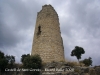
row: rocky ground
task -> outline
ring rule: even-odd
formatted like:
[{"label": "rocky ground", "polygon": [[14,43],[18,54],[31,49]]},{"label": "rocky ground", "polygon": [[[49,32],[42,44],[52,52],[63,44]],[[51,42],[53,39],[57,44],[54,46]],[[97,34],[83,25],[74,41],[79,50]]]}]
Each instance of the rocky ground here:
[{"label": "rocky ground", "polygon": [[[54,62],[50,63],[44,63],[42,68],[40,72],[42,73],[39,75],[100,75],[100,66],[91,67],[87,67],[80,65],[82,66],[75,64],[77,63],[69,62],[71,63],[65,62]],[[16,71],[12,72],[6,72],[3,74],[2,75],[24,75],[23,71]],[[1,75],[1,73],[0,74]]]},{"label": "rocky ground", "polygon": [[54,62],[46,64],[45,65],[43,68],[43,70],[42,73],[41,71],[42,75],[100,75],[100,66],[90,67],[81,66],[77,66],[69,65],[68,63],[60,62]]}]

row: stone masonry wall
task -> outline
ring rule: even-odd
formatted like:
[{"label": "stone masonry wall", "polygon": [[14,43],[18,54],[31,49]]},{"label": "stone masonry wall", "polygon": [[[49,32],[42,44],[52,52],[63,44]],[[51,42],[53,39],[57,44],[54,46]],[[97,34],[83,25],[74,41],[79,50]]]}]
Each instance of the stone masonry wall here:
[{"label": "stone masonry wall", "polygon": [[59,19],[57,14],[53,7],[50,5],[44,5],[43,7],[42,5],[42,9],[39,13],[38,11],[37,17],[35,30],[33,42],[31,55],[38,54],[40,55],[44,63],[45,62],[60,61],[64,61],[64,52],[63,41],[62,39],[59,24],[60,26],[59,21]]}]

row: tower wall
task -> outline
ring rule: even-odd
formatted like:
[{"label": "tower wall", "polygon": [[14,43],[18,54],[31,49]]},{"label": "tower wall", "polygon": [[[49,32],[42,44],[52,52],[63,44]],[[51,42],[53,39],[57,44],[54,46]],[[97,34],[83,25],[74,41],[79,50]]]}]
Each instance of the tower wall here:
[{"label": "tower wall", "polygon": [[31,55],[38,54],[39,54],[42,59],[43,62],[47,62],[58,61],[64,61],[64,52],[63,43],[60,30],[59,23],[59,19],[57,14],[53,7],[50,5],[45,5],[41,7],[43,8],[42,9],[39,13],[38,11],[37,17],[35,30],[33,42]]}]

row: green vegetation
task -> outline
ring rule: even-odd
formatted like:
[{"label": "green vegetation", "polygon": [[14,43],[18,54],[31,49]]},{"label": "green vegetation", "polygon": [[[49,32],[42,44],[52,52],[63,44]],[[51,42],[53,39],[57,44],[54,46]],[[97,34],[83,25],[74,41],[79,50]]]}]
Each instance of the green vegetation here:
[{"label": "green vegetation", "polygon": [[81,55],[85,53],[84,49],[82,47],[76,46],[75,45],[75,49],[72,50],[71,55],[72,56],[76,56],[76,57],[78,60],[78,62],[80,58],[81,60]]},{"label": "green vegetation", "polygon": [[25,55],[27,54],[23,54],[21,57],[21,62],[23,63],[25,58],[28,57],[30,57],[30,54]]},{"label": "green vegetation", "polygon": [[90,66],[91,65],[92,67],[92,58],[90,57],[87,59],[85,59],[81,61],[84,65],[85,63],[85,66]]},{"label": "green vegetation", "polygon": [[[12,68],[20,68],[27,69],[29,70],[24,72],[23,71],[24,75],[40,75],[40,71],[42,66],[42,61],[39,55],[30,56],[30,54],[24,54],[21,56],[21,60],[22,64],[16,64],[15,61],[15,57],[12,55],[6,55],[2,52],[0,50],[0,75],[4,74],[5,73],[5,69],[7,68],[11,69]],[[10,72],[6,72],[9,74],[10,74]],[[13,71],[12,74],[14,73]],[[35,68],[35,72],[34,70]]]},{"label": "green vegetation", "polygon": [[8,64],[8,62],[5,57],[3,52],[0,51],[0,73],[4,72],[6,67]]},{"label": "green vegetation", "polygon": [[1,74],[0,75],[4,72],[5,72],[5,68],[12,68],[14,65],[15,61],[15,57],[11,55],[12,56],[8,55],[4,55],[4,53],[0,51],[0,72]]},{"label": "green vegetation", "polygon": [[15,61],[15,57],[11,55],[6,55],[5,57],[8,63],[7,69],[8,68],[13,68],[14,66]]},{"label": "green vegetation", "polygon": [[[23,68],[28,69],[32,69],[30,70],[35,69],[41,69],[42,65],[42,61],[39,55],[30,56],[29,54],[25,55],[26,54],[22,55],[22,56],[21,60],[23,64]],[[28,74],[31,75],[40,75],[40,71],[39,70],[37,71],[26,71],[25,74],[28,75]]]},{"label": "green vegetation", "polygon": [[74,46],[76,47],[72,50],[71,55],[72,56],[76,56],[76,58],[77,58],[79,63],[84,65],[85,66],[90,66],[91,65],[92,67],[92,58],[90,57],[87,59],[85,59],[81,61],[78,60],[81,59],[82,54],[86,53],[85,52],[83,48],[78,46]]}]

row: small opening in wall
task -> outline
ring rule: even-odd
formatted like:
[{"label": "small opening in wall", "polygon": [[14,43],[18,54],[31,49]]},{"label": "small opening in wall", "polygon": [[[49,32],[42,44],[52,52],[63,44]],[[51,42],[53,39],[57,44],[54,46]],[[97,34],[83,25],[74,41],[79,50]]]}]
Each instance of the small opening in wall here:
[{"label": "small opening in wall", "polygon": [[38,30],[37,34],[40,35],[41,33],[41,26],[38,26]]}]

